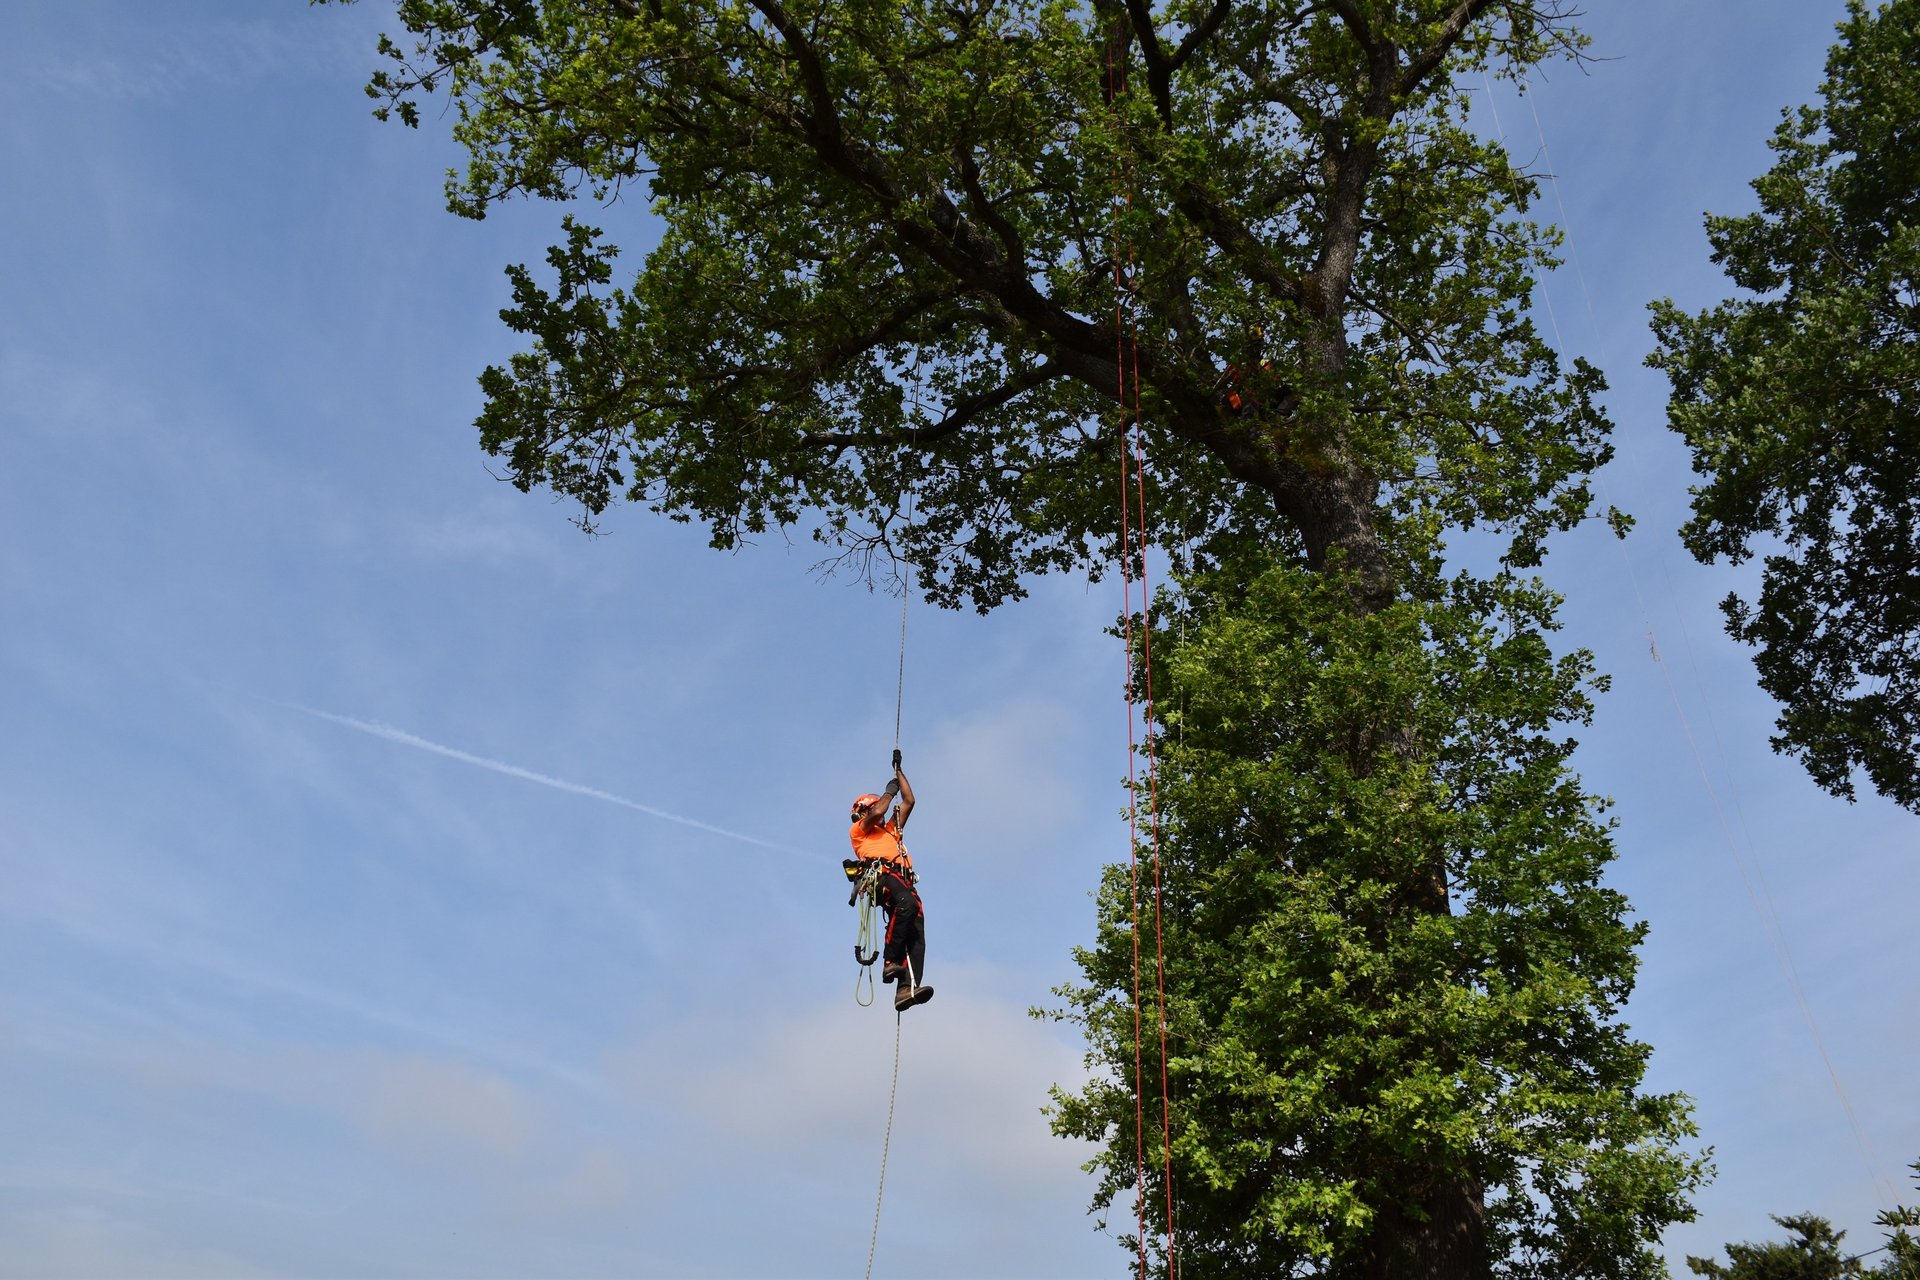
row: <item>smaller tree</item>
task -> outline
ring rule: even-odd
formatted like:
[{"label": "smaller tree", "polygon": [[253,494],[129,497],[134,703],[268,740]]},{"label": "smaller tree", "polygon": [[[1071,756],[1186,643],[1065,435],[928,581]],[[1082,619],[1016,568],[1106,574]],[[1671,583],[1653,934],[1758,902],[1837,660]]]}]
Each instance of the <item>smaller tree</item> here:
[{"label": "smaller tree", "polygon": [[1787,1242],[1731,1243],[1726,1246],[1727,1264],[1689,1255],[1686,1262],[1691,1272],[1718,1280],[1838,1280],[1865,1275],[1858,1261],[1848,1257],[1840,1246],[1846,1232],[1836,1230],[1827,1220],[1814,1215],[1771,1216],[1773,1221],[1793,1234]]},{"label": "smaller tree", "polygon": [[[1794,1234],[1787,1242],[1728,1244],[1726,1264],[1689,1255],[1687,1265],[1694,1274],[1720,1280],[1845,1280],[1856,1276],[1868,1280],[1920,1280],[1920,1241],[1906,1229],[1920,1225],[1920,1207],[1896,1206],[1877,1215],[1875,1224],[1890,1228],[1885,1245],[1861,1254],[1848,1255],[1841,1245],[1846,1232],[1835,1230],[1827,1219],[1812,1215],[1774,1216],[1773,1221]],[[1910,1166],[1920,1174],[1920,1160]]]},{"label": "smaller tree", "polygon": [[[1889,1228],[1886,1249],[1888,1258],[1876,1274],[1889,1280],[1920,1280],[1920,1238],[1910,1233],[1909,1228],[1920,1228],[1920,1207],[1898,1205],[1876,1216],[1876,1225]],[[1920,1160],[1910,1166],[1915,1172],[1914,1181],[1920,1185]]]},{"label": "smaller tree", "polygon": [[1830,51],[1821,104],[1788,112],[1770,142],[1777,163],[1753,184],[1761,209],[1749,216],[1707,218],[1714,259],[1746,295],[1694,316],[1665,301],[1654,305],[1658,349],[1648,360],[1671,377],[1670,423],[1688,442],[1701,483],[1681,538],[1697,559],[1740,561],[1769,545],[1757,602],[1730,595],[1723,604],[1733,636],[1755,647],[1761,685],[1783,704],[1774,748],[1798,756],[1821,787],[1852,799],[1856,769],[1899,804],[1920,812],[1920,127],[1920,0],[1892,0],[1871,13],[1863,0],[1851,0],[1840,43]]}]

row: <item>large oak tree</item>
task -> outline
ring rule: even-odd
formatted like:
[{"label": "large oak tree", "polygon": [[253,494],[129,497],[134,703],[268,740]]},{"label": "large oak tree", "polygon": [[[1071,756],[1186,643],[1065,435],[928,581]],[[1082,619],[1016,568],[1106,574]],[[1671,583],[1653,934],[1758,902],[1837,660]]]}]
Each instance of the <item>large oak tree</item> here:
[{"label": "large oak tree", "polygon": [[[1653,1275],[1649,1239],[1684,1208],[1699,1167],[1677,1152],[1685,1106],[1637,1092],[1646,1053],[1617,1024],[1638,933],[1596,878],[1612,852],[1605,823],[1569,773],[1555,726],[1584,716],[1585,657],[1551,657],[1552,598],[1526,576],[1550,534],[1588,516],[1587,473],[1607,455],[1595,370],[1561,365],[1527,318],[1531,283],[1553,240],[1523,217],[1533,184],[1466,124],[1465,76],[1511,74],[1580,46],[1555,0],[398,0],[409,33],[370,86],[383,111],[416,124],[424,95],[444,94],[470,162],[448,182],[452,208],[475,218],[510,196],[596,201],[595,218],[660,238],[629,273],[603,230],[571,217],[543,269],[513,268],[508,323],[530,339],[526,351],[483,375],[482,441],[523,488],[549,487],[596,515],[621,498],[706,525],[721,548],[770,530],[803,529],[847,556],[891,556],[938,602],[993,609],[1045,570],[1106,571],[1119,553],[1116,508],[1130,422],[1145,438],[1146,533],[1189,584],[1167,604],[1220,643],[1187,647],[1163,631],[1156,660],[1196,709],[1169,747],[1165,871],[1223,911],[1175,911],[1168,1022],[1184,1064],[1171,1113],[1178,1224],[1154,1208],[1148,1226],[1177,1245],[1187,1275]],[[1058,1124],[1102,1141],[1103,1202],[1163,1162],[1134,1140],[1131,1053],[1116,1037],[1134,999],[1119,962],[1133,925],[1109,878],[1098,939],[1068,1006],[1115,1077],[1059,1104]],[[1447,568],[1443,537],[1463,527],[1491,530],[1504,552],[1482,576]],[[1308,1095],[1331,1108],[1332,1136],[1298,1129]]]}]

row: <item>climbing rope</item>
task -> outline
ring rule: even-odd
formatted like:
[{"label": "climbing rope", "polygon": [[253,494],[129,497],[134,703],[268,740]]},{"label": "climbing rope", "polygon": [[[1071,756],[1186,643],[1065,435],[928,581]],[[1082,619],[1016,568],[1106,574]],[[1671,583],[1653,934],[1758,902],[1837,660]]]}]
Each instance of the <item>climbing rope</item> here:
[{"label": "climbing rope", "polygon": [[[1132,168],[1123,162],[1113,174],[1121,196],[1115,207],[1112,253],[1115,277],[1116,397],[1123,411],[1120,438],[1120,525],[1119,554],[1123,583],[1123,629],[1127,666],[1130,901],[1135,1058],[1134,1087],[1136,1102],[1136,1202],[1139,1275],[1145,1280],[1148,1264],[1146,1232],[1144,1052],[1141,1022],[1139,825],[1136,720],[1132,594],[1134,546],[1138,546],[1142,620],[1141,655],[1146,722],[1148,825],[1151,843],[1157,1037],[1167,1266],[1169,1277],[1177,1275],[1167,1056],[1160,830],[1151,663],[1151,591],[1147,567],[1148,530],[1144,478],[1143,420],[1138,347],[1137,265],[1130,235],[1125,238],[1125,264],[1122,268],[1120,218],[1132,209]],[[1127,88],[1124,67],[1118,67],[1108,47],[1109,98],[1116,103]],[[1130,441],[1124,415],[1131,408]]]},{"label": "climbing rope", "polygon": [[[904,688],[904,668],[906,653],[907,623],[908,606],[911,593],[911,566],[901,573],[901,612],[896,697],[896,715],[894,749],[899,751],[901,740],[901,728]],[[910,484],[907,493],[906,520],[910,530],[913,517],[914,489]]]},{"label": "climbing rope", "polygon": [[[896,1106],[900,1059],[901,1012],[896,1008],[896,1027],[888,1109],[877,1185],[875,1206],[865,1276],[871,1280]],[[911,565],[901,573],[901,608],[897,672],[894,752],[897,759],[901,743],[908,609],[911,593]],[[860,942],[871,944],[877,893],[874,883],[865,883],[860,898],[862,905]],[[921,408],[921,349],[916,347],[911,386],[913,418],[917,424]],[[859,1002],[860,978],[856,976],[856,1001],[868,1007],[874,1002],[875,996],[871,966],[862,966],[867,982],[868,1000]],[[905,522],[910,532],[913,519],[915,488],[910,482],[906,489]],[[876,876],[877,868],[869,868],[868,881]]]},{"label": "climbing rope", "polygon": [[[1136,326],[1132,343],[1133,385],[1133,423],[1132,444],[1134,457],[1135,513],[1138,526],[1140,554],[1139,573],[1143,623],[1141,639],[1147,733],[1145,737],[1149,805],[1148,824],[1152,845],[1153,913],[1155,944],[1156,1025],[1158,1037],[1160,1106],[1169,1276],[1177,1274],[1174,1258],[1174,1211],[1171,1154],[1164,943],[1162,921],[1162,865],[1157,782],[1157,734],[1151,729],[1156,719],[1151,650],[1151,595],[1147,561],[1147,526],[1138,348]],[[1133,289],[1131,270],[1128,288]]]},{"label": "climbing rope", "polygon": [[[912,589],[911,566],[910,562],[900,573],[901,589],[901,613],[896,695],[896,714],[894,748],[896,752],[900,749],[903,700],[908,606]],[[916,345],[911,379],[911,421],[916,425],[909,427],[909,438],[917,442],[918,425],[922,412],[922,349]],[[913,522],[916,487],[911,481],[907,484],[904,518],[907,531],[910,536]]]},{"label": "climbing rope", "polygon": [[901,1014],[896,1011],[896,1030],[892,1076],[887,1119],[885,1131],[869,1252],[865,1274],[866,1280],[871,1280],[884,1187],[897,1092],[900,1057],[900,1028]]}]

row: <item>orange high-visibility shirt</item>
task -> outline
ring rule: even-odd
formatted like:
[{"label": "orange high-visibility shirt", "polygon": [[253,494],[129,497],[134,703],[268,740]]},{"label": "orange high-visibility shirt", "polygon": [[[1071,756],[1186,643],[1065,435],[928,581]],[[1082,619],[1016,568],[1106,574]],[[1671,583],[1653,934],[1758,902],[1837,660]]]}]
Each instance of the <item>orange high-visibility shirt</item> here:
[{"label": "orange high-visibility shirt", "polygon": [[850,840],[856,856],[862,859],[877,859],[911,869],[911,857],[903,847],[897,825],[890,819],[871,831],[861,822],[855,821],[850,828]]}]

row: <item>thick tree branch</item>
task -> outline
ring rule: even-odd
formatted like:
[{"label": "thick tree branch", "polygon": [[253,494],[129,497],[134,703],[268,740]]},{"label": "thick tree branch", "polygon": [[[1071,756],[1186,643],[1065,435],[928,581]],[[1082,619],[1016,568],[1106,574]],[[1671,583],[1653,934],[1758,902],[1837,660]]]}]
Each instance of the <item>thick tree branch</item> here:
[{"label": "thick tree branch", "polygon": [[1196,184],[1188,182],[1173,193],[1176,207],[1207,235],[1208,239],[1250,278],[1265,286],[1277,299],[1297,303],[1305,298],[1303,283],[1298,276],[1284,268],[1281,263],[1247,227],[1218,204]]},{"label": "thick tree branch", "polygon": [[1171,99],[1171,69],[1160,43],[1153,21],[1150,0],[1125,0],[1130,28],[1141,49],[1142,59],[1146,66],[1149,90],[1163,123],[1171,129],[1173,121]]},{"label": "thick tree branch", "polygon": [[1232,8],[1231,0],[1216,0],[1214,6],[1188,33],[1169,60],[1169,75],[1177,73],[1197,51],[1224,23]]},{"label": "thick tree branch", "polygon": [[1361,47],[1370,53],[1377,45],[1377,40],[1363,8],[1356,0],[1330,0],[1330,6],[1348,27]]},{"label": "thick tree branch", "polygon": [[1164,124],[1171,128],[1173,124],[1172,79],[1177,72],[1224,22],[1232,7],[1231,0],[1216,0],[1212,8],[1186,35],[1170,56],[1165,50],[1154,24],[1150,0],[1125,0],[1130,28],[1139,45],[1147,71],[1148,84],[1156,109]]},{"label": "thick tree branch", "polygon": [[1025,248],[1018,231],[995,208],[981,184],[978,166],[970,149],[962,145],[957,151],[958,170],[971,207],[982,221],[996,234],[1010,262],[1024,263],[1026,256]]},{"label": "thick tree branch", "polygon": [[[1365,56],[1367,89],[1360,105],[1360,119],[1378,127],[1362,132],[1347,126],[1343,135],[1329,138],[1330,157],[1334,163],[1334,174],[1325,198],[1322,240],[1313,271],[1309,304],[1327,326],[1328,357],[1337,360],[1345,347],[1345,335],[1337,328],[1358,253],[1368,189],[1384,128],[1394,117],[1399,86],[1399,49],[1375,31],[1357,0],[1332,0],[1332,6],[1360,45]],[[1464,0],[1482,7],[1492,0]]]},{"label": "thick tree branch", "polygon": [[1396,90],[1403,95],[1410,93],[1437,69],[1471,24],[1495,0],[1461,0],[1439,26],[1432,42],[1425,49],[1411,57],[1400,77]]},{"label": "thick tree branch", "polygon": [[1056,363],[1050,362],[1015,375],[996,388],[955,401],[941,420],[925,428],[894,432],[808,432],[798,441],[802,447],[835,449],[864,445],[907,445],[922,446],[955,434],[973,423],[983,414],[1006,405],[1039,386],[1065,375],[1066,371]]},{"label": "thick tree branch", "polygon": [[[1021,328],[1065,347],[1093,353],[1111,347],[1111,333],[1077,317],[1052,302],[1034,287],[1021,261],[1010,259],[995,238],[985,233],[940,191],[934,190],[924,204],[932,226],[909,211],[910,197],[880,154],[847,138],[837,127],[821,128],[818,118],[797,117],[789,105],[720,77],[704,84],[709,91],[752,111],[806,143],[827,169],[846,178],[875,198],[894,236],[928,258],[967,292],[999,302],[1009,322],[1007,336],[1013,340]],[[756,4],[780,8],[770,0],[752,0]]]},{"label": "thick tree branch", "polygon": [[839,116],[821,60],[805,34],[777,0],[749,0],[753,5],[774,27],[781,37],[800,72],[813,110],[811,118],[812,130],[821,140],[830,140],[836,145],[844,143]]}]

